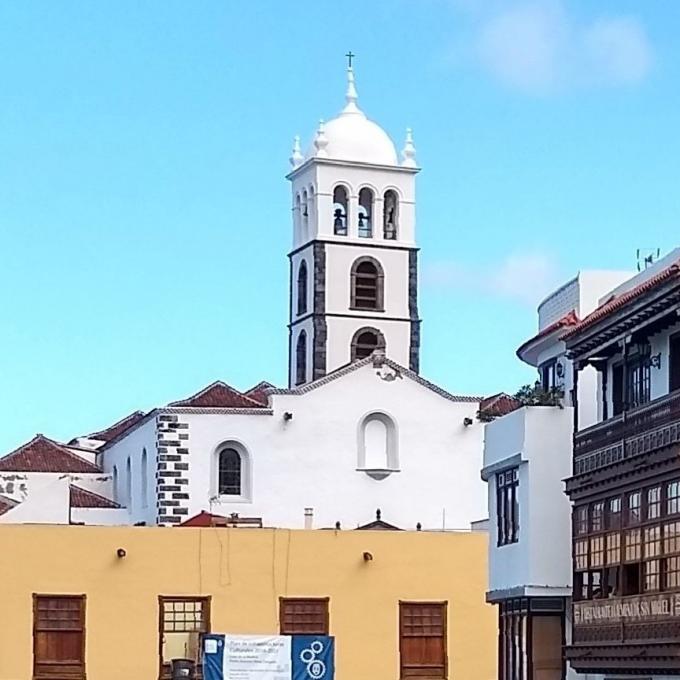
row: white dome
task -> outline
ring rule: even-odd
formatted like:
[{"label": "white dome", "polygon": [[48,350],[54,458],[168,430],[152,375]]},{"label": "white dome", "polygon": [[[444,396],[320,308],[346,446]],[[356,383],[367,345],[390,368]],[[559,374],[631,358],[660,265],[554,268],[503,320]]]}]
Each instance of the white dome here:
[{"label": "white dome", "polygon": [[357,96],[352,68],[348,72],[348,87],[346,97],[346,105],[340,115],[325,124],[322,122],[306,158],[327,158],[337,160],[385,165],[398,165],[398,155],[393,142],[381,127],[367,118],[357,105]]},{"label": "white dome", "polygon": [[325,126],[325,134],[328,142],[325,148],[328,158],[347,161],[360,162],[385,165],[398,165],[396,148],[387,134],[381,127],[367,118],[363,113],[359,112],[345,112],[328,122]]}]

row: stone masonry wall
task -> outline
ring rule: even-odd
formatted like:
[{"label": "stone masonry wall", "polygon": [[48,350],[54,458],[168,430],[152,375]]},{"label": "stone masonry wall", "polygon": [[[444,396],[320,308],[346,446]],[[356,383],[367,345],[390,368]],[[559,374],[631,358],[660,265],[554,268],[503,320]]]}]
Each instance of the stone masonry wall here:
[{"label": "stone masonry wall", "polygon": [[162,414],[157,417],[157,461],[156,484],[157,512],[157,524],[165,526],[178,524],[188,518],[189,495],[188,490],[189,476],[189,423],[181,421],[181,416],[176,414]]}]

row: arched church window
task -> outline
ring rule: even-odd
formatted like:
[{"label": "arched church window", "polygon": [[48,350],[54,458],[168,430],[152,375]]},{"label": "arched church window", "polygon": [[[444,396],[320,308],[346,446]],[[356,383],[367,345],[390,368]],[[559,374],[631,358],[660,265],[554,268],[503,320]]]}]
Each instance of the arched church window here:
[{"label": "arched church window", "polygon": [[306,333],[303,329],[298,336],[296,348],[296,386],[306,382],[307,346],[307,337]]},{"label": "arched church window", "polygon": [[373,224],[373,192],[368,188],[362,188],[359,193],[358,226],[358,233],[359,237],[372,238]]},{"label": "arched church window", "polygon": [[141,473],[140,477],[141,491],[141,504],[143,508],[148,507],[148,457],[146,448],[143,447],[141,459]]},{"label": "arched church window", "polygon": [[392,418],[383,413],[371,413],[364,418],[360,424],[358,462],[358,468],[368,472],[381,473],[387,473],[398,469],[399,465],[398,456],[398,439],[396,425]]},{"label": "arched church window", "polygon": [[354,309],[374,310],[383,311],[383,287],[384,277],[382,268],[376,259],[368,257],[361,257],[354,262],[351,271],[351,285],[350,306]]},{"label": "arched church window", "polygon": [[307,310],[308,280],[308,273],[306,261],[302,260],[298,269],[297,286],[297,315],[305,314]]},{"label": "arched church window", "polygon": [[118,503],[120,502],[120,495],[119,482],[118,469],[116,465],[114,465],[112,471],[112,475],[113,495],[114,501]]},{"label": "arched church window", "polygon": [[360,328],[354,335],[351,342],[351,360],[353,361],[362,359],[371,355],[374,351],[379,350],[385,351],[386,346],[385,339],[382,333],[376,329],[372,328]]},{"label": "arched church window", "polygon": [[383,230],[384,238],[388,240],[396,240],[398,231],[398,198],[395,190],[389,190],[385,192],[383,202]]},{"label": "arched church window", "polygon": [[218,495],[237,496],[242,495],[242,459],[240,453],[234,448],[225,448],[219,453],[218,476]]},{"label": "arched church window", "polygon": [[301,213],[302,211],[300,194],[298,193],[295,198],[295,204],[293,212],[294,226],[296,234],[296,237],[302,240],[304,238],[301,232],[301,220],[302,222]]},{"label": "arched church window", "polygon": [[347,189],[343,186],[336,186],[333,192],[333,222],[335,235],[347,235],[348,200],[348,196]]},{"label": "arched church window", "polygon": [[302,203],[301,207],[302,213],[302,226],[303,238],[306,239],[308,234],[308,221],[309,216],[308,199],[308,195],[306,190],[303,190],[302,197]]},{"label": "arched church window", "polygon": [[128,456],[126,464],[126,487],[125,502],[126,506],[130,508],[132,505],[132,474],[131,469],[132,469],[130,456],[129,458]]}]

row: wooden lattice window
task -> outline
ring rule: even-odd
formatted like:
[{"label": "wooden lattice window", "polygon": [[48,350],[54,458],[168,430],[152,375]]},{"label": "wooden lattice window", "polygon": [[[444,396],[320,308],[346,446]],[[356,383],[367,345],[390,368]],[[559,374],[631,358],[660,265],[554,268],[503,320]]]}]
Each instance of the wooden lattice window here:
[{"label": "wooden lattice window", "polygon": [[593,503],[591,510],[591,532],[599,532],[603,530],[604,526],[604,509],[605,505],[603,500],[599,502]]},{"label": "wooden lattice window", "polygon": [[590,537],[590,567],[601,567],[604,563],[604,537],[602,536]]},{"label": "wooden lattice window", "polygon": [[676,556],[666,558],[665,563],[665,585],[667,589],[676,588],[680,588],[680,557]]},{"label": "wooden lattice window", "polygon": [[306,635],[329,635],[329,598],[280,598],[280,634],[285,635],[301,634]]},{"label": "wooden lattice window", "polygon": [[647,489],[647,511],[646,516],[648,520],[656,519],[660,517],[661,513],[661,487],[659,486]]},{"label": "wooden lattice window", "polygon": [[33,627],[34,653],[33,676],[35,680],[44,679],[69,678],[69,680],[85,680],[85,596],[34,595],[34,620]]},{"label": "wooden lattice window", "polygon": [[171,678],[171,661],[176,658],[189,659],[195,661],[198,667],[201,657],[200,634],[210,632],[210,599],[205,597],[159,597],[159,638],[160,678]]},{"label": "wooden lattice window", "polygon": [[611,533],[606,535],[606,561],[608,565],[615,565],[621,562],[621,550],[620,533]]},{"label": "wooden lattice window", "polygon": [[680,511],[680,481],[675,481],[668,483],[666,487],[667,503],[667,515],[676,514]]},{"label": "wooden lattice window", "polygon": [[640,490],[627,495],[627,524],[631,525],[639,523],[641,519],[641,500],[642,498]]},{"label": "wooden lattice window", "polygon": [[680,522],[676,521],[672,522],[666,523],[663,530],[664,534],[664,554],[680,553]]},{"label": "wooden lattice window", "polygon": [[574,535],[583,535],[588,533],[588,506],[586,505],[575,507],[573,516],[574,530]]},{"label": "wooden lattice window", "polygon": [[637,561],[641,559],[641,533],[640,529],[634,529],[625,532],[624,559],[626,562]]},{"label": "wooden lattice window", "polygon": [[400,602],[399,614],[400,620],[400,658],[401,678],[417,677],[432,679],[445,679],[447,674],[447,602]]},{"label": "wooden lattice window", "polygon": [[588,569],[588,540],[586,539],[574,541],[574,562],[576,570],[581,571]]}]

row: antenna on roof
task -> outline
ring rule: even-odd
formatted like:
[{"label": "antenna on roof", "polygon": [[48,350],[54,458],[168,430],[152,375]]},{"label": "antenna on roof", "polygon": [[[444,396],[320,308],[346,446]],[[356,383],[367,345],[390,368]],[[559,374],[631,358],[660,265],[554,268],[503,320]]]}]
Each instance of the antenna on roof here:
[{"label": "antenna on roof", "polygon": [[640,272],[653,265],[655,261],[659,259],[660,255],[660,248],[644,248],[642,249],[638,248],[636,252],[637,262],[637,271]]}]

